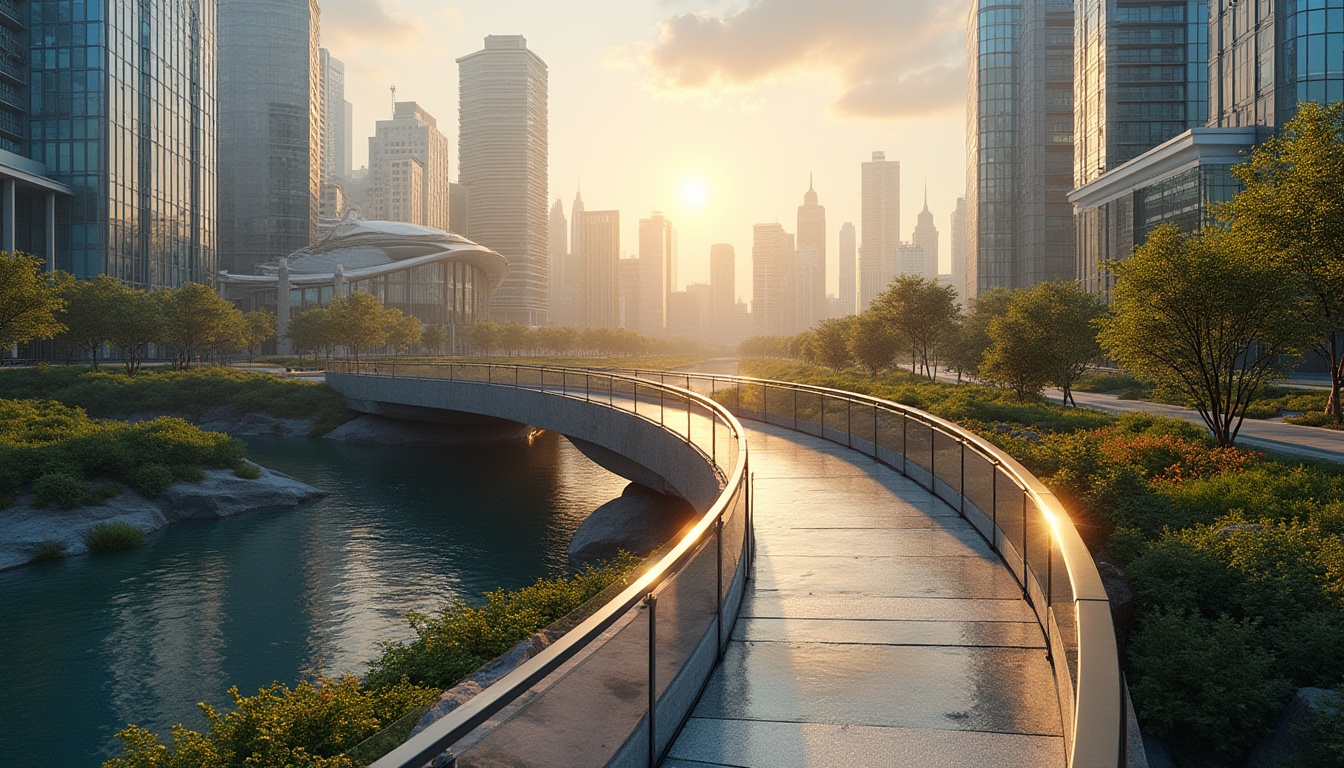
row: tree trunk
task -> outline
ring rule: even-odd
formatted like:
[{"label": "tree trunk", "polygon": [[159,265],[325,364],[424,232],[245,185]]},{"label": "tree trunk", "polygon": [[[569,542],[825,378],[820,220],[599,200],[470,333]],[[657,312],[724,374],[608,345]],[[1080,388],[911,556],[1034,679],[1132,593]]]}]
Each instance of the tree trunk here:
[{"label": "tree trunk", "polygon": [[1330,366],[1331,387],[1329,399],[1327,405],[1327,412],[1333,416],[1336,425],[1344,423],[1344,406],[1341,402],[1341,387],[1344,383],[1344,359],[1339,364]]}]

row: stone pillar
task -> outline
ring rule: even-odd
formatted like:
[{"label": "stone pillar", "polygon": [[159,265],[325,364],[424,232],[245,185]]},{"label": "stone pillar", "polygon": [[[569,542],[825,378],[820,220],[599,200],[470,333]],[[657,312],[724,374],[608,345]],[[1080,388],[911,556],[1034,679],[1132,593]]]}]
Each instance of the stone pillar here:
[{"label": "stone pillar", "polygon": [[291,342],[288,336],[288,329],[291,309],[290,300],[290,276],[287,258],[281,258],[279,263],[276,309],[276,319],[277,353],[281,355],[290,355],[293,351]]},{"label": "stone pillar", "polygon": [[15,229],[16,225],[16,216],[15,212],[16,200],[16,181],[12,179],[5,179],[3,183],[3,197],[0,201],[0,225],[3,229],[2,240],[0,240],[0,249],[12,253],[16,247]]},{"label": "stone pillar", "polygon": [[333,280],[333,300],[335,297],[347,295],[347,283],[343,268],[343,265],[337,265]]},{"label": "stone pillar", "polygon": [[46,242],[46,266],[49,273],[56,270],[56,192],[47,192],[46,197],[45,230]]}]

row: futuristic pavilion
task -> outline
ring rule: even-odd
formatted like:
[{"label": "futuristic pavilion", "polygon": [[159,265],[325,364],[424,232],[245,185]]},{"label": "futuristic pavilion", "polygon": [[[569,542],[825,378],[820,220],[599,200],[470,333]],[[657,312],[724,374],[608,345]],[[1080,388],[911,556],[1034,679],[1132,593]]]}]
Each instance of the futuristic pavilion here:
[{"label": "futuristic pavilion", "polygon": [[260,274],[246,275],[221,272],[218,277],[219,291],[242,310],[267,309],[276,312],[280,353],[289,352],[285,331],[289,317],[306,309],[329,304],[333,296],[361,290],[377,297],[385,306],[397,308],[424,323],[445,326],[456,348],[462,328],[488,316],[490,298],[503,282],[510,268],[505,257],[454,233],[400,222],[347,219],[334,226],[326,238],[283,259],[256,267]]}]

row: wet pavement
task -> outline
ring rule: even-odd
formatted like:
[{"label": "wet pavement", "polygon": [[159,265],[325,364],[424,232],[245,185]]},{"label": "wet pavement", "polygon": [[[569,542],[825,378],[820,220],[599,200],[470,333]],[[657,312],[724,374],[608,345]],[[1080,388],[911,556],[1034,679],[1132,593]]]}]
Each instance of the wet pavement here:
[{"label": "wet pavement", "polygon": [[832,766],[925,768],[982,765],[1009,768],[1065,765],[1064,744],[1052,668],[1046,658],[1042,634],[1011,575],[966,521],[922,488],[866,456],[825,440],[753,422],[747,425],[755,485],[756,565],[730,647],[663,763],[664,768]]}]

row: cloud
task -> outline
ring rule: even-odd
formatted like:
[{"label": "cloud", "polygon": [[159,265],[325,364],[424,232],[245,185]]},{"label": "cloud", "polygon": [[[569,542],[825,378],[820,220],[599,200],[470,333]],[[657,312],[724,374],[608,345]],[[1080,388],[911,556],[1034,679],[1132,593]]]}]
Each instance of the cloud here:
[{"label": "cloud", "polygon": [[605,57],[609,65],[633,67],[642,72],[647,88],[667,97],[712,100],[734,93],[758,100],[761,86],[803,78],[825,78],[834,81],[841,91],[831,108],[840,115],[861,119],[924,115],[961,107],[964,102],[964,8],[961,3],[931,0],[755,0],[738,10],[718,15],[702,11],[682,13],[661,21],[656,43],[631,46]]},{"label": "cloud", "polygon": [[418,20],[400,18],[386,7],[383,0],[325,0],[322,4],[321,31],[324,46],[349,50],[370,46],[394,46],[418,43],[425,30],[423,23]]}]

